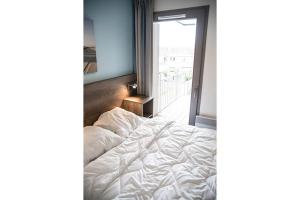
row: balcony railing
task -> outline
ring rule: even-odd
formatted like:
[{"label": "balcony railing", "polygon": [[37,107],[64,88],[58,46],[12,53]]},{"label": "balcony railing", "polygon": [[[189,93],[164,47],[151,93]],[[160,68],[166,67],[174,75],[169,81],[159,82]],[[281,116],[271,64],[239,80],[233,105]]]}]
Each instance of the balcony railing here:
[{"label": "balcony railing", "polygon": [[[181,73],[159,73],[159,82],[158,87],[159,85],[158,92],[159,90],[158,105],[158,111],[161,111],[173,102],[179,98],[186,95],[190,95],[191,91],[192,79],[188,79]],[[189,76],[191,77],[192,72],[188,72]]]}]

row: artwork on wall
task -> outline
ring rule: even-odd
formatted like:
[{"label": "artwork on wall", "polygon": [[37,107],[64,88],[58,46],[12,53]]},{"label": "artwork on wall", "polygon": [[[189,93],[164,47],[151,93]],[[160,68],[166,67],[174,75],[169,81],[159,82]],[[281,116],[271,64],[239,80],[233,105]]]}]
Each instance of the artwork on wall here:
[{"label": "artwork on wall", "polygon": [[96,44],[94,32],[93,21],[90,19],[85,17],[84,20],[84,67],[83,65],[84,69],[83,70],[85,74],[88,73],[98,72],[97,71],[97,67],[96,48]]}]

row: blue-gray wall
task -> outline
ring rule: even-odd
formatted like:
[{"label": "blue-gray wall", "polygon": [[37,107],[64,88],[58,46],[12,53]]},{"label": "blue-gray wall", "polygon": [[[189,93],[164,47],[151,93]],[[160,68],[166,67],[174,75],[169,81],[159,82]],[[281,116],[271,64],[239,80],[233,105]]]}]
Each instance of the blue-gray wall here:
[{"label": "blue-gray wall", "polygon": [[130,74],[134,72],[134,19],[133,0],[84,0],[84,15],[93,20],[95,33],[97,57],[97,71],[98,72],[84,75],[84,84],[120,76]]}]

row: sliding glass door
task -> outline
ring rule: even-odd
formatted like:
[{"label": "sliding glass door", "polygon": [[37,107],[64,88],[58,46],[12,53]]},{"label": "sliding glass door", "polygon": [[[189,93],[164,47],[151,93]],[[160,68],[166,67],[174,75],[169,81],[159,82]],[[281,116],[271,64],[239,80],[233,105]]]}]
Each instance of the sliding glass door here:
[{"label": "sliding glass door", "polygon": [[154,42],[153,45],[153,71],[154,85],[153,90],[155,99],[154,104],[154,112],[158,115],[170,120],[177,121],[181,123],[194,125],[196,116],[200,107],[203,66],[204,51],[207,14],[208,7],[199,7],[195,8],[160,12],[154,14],[153,37]]}]

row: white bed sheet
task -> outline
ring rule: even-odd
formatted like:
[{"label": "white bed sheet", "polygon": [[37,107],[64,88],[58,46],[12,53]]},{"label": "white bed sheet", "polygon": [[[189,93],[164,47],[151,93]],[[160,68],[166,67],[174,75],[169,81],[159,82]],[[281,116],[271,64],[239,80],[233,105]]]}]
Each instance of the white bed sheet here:
[{"label": "white bed sheet", "polygon": [[204,199],[206,200],[215,199],[216,195],[216,168],[215,164],[216,149],[215,130],[207,129],[202,129],[195,127],[186,125],[182,125],[172,122],[167,122],[159,118],[153,118],[155,119],[147,120],[131,133],[126,140],[87,165],[84,169],[84,194],[85,200],[104,199],[191,199]]}]

